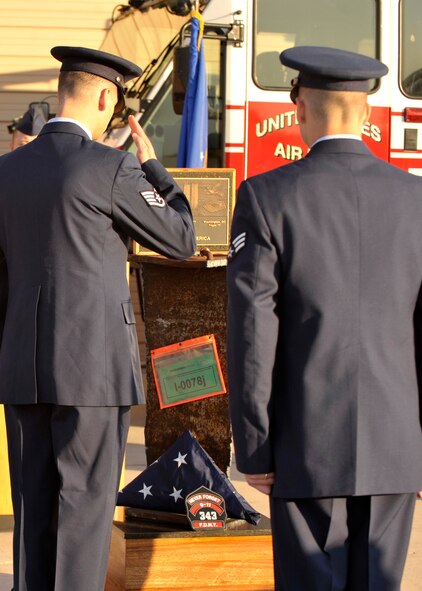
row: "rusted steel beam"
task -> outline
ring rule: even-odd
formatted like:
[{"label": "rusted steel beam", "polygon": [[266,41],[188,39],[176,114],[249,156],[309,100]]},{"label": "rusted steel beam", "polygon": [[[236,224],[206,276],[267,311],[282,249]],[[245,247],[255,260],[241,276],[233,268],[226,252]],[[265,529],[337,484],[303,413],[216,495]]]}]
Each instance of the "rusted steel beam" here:
[{"label": "rusted steel beam", "polygon": [[183,432],[189,428],[222,471],[226,473],[230,464],[230,451],[231,435],[227,393],[162,409],[161,410],[153,376],[149,350],[205,335],[214,334],[224,379],[227,387],[226,338],[226,258],[215,256],[211,259],[196,257],[182,262],[172,261],[156,256],[141,255],[132,262],[140,264],[145,318],[145,331],[147,354],[147,380],[145,442],[148,466],[168,449]]}]

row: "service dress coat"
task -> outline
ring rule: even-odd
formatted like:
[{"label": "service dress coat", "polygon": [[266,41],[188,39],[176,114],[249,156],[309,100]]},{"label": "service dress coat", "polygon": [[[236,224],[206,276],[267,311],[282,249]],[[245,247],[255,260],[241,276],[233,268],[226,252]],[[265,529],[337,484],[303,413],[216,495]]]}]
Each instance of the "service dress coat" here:
[{"label": "service dress coat", "polygon": [[240,185],[234,216],[228,270],[228,357],[230,402],[237,464],[242,473],[275,473],[274,497],[298,498],[385,494],[413,492],[422,488],[422,439],[421,420],[422,398],[422,180],[375,158],[361,140],[333,139],[317,143],[304,159],[249,179]]},{"label": "service dress coat", "polygon": [[79,406],[114,406],[138,404],[143,400],[142,383],[135,323],[126,275],[126,263],[130,238],[151,249],[168,257],[184,259],[195,253],[195,235],[189,203],[171,176],[158,161],[151,159],[141,166],[134,155],[108,147],[91,140],[79,126],[70,122],[50,122],[33,142],[0,158],[0,402],[8,404],[48,403]]}]

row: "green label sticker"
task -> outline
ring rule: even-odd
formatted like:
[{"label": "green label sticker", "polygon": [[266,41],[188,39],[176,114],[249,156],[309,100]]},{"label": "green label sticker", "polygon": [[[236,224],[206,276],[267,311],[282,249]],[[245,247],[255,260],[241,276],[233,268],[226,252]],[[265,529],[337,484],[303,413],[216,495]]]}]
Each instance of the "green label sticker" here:
[{"label": "green label sticker", "polygon": [[153,358],[153,365],[161,406],[168,406],[226,392],[216,357],[215,347],[212,342],[191,347],[185,348],[181,347],[177,350]]}]

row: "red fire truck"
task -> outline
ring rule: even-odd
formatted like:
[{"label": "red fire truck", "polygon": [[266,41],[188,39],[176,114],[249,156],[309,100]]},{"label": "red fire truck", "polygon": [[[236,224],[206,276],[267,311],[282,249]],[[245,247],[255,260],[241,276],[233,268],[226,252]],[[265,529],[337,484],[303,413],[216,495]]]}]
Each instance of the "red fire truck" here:
[{"label": "red fire truck", "polygon": [[[203,0],[199,3],[205,22],[204,47],[207,69],[209,120],[208,167],[236,168],[237,184],[244,178],[303,157],[307,149],[300,137],[294,107],[289,98],[290,83],[296,73],[280,64],[279,53],[284,49],[298,45],[320,45],[341,48],[381,59],[389,68],[389,75],[373,85],[369,98],[372,109],[371,117],[363,129],[363,137],[376,155],[414,174],[422,175],[422,68],[422,2],[418,0]],[[168,167],[175,167],[180,133],[184,65],[181,48],[189,44],[189,15],[193,2],[189,0],[130,0],[119,21],[131,17],[132,12],[162,11],[163,18],[155,21],[165,23],[164,14],[179,15],[183,23],[175,38],[151,59],[142,77],[131,90],[139,120],[153,141],[159,159]],[[129,150],[134,149],[125,120],[115,122],[105,142]],[[142,27],[137,27],[140,38],[145,34]]]}]

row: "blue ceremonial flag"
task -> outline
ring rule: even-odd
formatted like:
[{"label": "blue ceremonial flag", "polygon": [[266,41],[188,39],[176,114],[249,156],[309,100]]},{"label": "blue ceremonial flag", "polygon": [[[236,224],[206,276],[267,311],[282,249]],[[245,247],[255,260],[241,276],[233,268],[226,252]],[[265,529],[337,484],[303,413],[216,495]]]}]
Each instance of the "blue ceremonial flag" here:
[{"label": "blue ceremonial flag", "polygon": [[204,486],[223,497],[225,501],[227,516],[243,519],[252,524],[256,525],[261,517],[237,491],[226,476],[217,466],[190,431],[185,431],[168,450],[118,493],[117,505],[138,508],[177,513],[186,513],[185,497],[200,487]]},{"label": "blue ceremonial flag", "polygon": [[208,105],[206,73],[202,34],[204,25],[202,15],[196,10],[192,11],[189,77],[184,105],[177,163],[177,167],[186,168],[202,168],[206,166],[208,134]]}]

